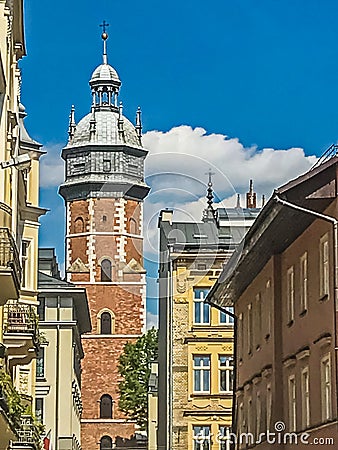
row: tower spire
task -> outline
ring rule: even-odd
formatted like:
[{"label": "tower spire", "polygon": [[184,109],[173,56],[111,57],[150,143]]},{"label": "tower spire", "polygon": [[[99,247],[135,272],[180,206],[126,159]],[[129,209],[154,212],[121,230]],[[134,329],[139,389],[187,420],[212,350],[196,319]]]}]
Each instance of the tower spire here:
[{"label": "tower spire", "polygon": [[216,175],[211,170],[210,168],[209,171],[205,174],[208,175],[207,196],[206,194],[207,202],[207,207],[203,212],[203,216],[202,221],[207,222],[214,221],[215,217],[215,211],[213,206],[213,202],[214,196],[213,190],[212,175]]},{"label": "tower spire", "polygon": [[136,113],[136,123],[135,127],[137,134],[138,137],[141,144],[142,132],[142,125],[141,114],[141,110],[140,106],[139,106]]},{"label": "tower spire", "polygon": [[75,116],[75,109],[74,105],[72,105],[69,117],[69,126],[68,130],[69,140],[70,142],[72,140],[75,132],[76,127]]},{"label": "tower spire", "polygon": [[102,27],[103,31],[101,36],[103,41],[103,64],[108,64],[107,53],[107,44],[106,42],[108,38],[108,35],[106,31],[106,27],[111,26],[104,20],[100,27]]}]

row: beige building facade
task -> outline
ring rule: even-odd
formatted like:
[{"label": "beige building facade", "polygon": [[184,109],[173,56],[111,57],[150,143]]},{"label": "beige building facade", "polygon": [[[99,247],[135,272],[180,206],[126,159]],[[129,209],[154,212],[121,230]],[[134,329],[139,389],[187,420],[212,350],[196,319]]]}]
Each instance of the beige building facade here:
[{"label": "beige building facade", "polygon": [[[25,109],[20,103],[21,75],[18,63],[25,53],[23,14],[23,0],[8,1],[0,1],[0,287],[0,388],[1,392],[0,411],[0,449],[7,449],[9,445],[35,445],[38,439],[31,414],[34,410],[35,368],[35,359],[39,344],[36,310],[37,304],[37,263],[39,216],[46,212],[38,206],[39,172],[39,159],[42,154],[41,145],[33,140],[28,134],[24,125]],[[14,412],[10,404],[17,391],[21,394],[21,407]]]}]

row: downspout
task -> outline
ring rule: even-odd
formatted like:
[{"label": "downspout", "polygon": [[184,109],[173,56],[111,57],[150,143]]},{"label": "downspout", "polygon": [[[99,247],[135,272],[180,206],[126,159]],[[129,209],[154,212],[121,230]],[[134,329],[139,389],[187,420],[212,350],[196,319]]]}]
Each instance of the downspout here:
[{"label": "downspout", "polygon": [[169,412],[168,419],[168,450],[172,450],[173,414],[173,381],[172,377],[173,371],[172,372],[173,358],[173,293],[173,266],[172,259],[171,255],[173,250],[173,245],[168,243],[168,263],[169,267],[168,269],[169,273],[167,283],[168,283],[167,290],[168,294],[167,298],[168,304],[168,318],[169,336],[168,343],[169,341],[168,370],[168,391],[169,396],[168,401]]},{"label": "downspout", "polygon": [[335,365],[335,373],[336,395],[336,420],[338,416],[338,370],[337,353],[338,349],[337,336],[337,326],[338,298],[338,220],[331,216],[325,215],[289,202],[280,198],[275,194],[274,198],[276,202],[281,204],[285,206],[299,211],[308,214],[310,214],[318,218],[329,222],[333,225],[333,229],[334,265],[334,271],[333,275],[334,281],[334,302],[335,312],[334,323]]},{"label": "downspout", "polygon": [[[232,421],[231,428],[233,436],[236,436],[237,428],[237,414],[236,401],[237,379],[237,320],[237,316],[226,309],[226,308],[222,307],[210,300],[206,299],[205,302],[211,306],[229,316],[234,320],[233,335],[234,336],[233,341],[234,341],[233,346],[233,383],[232,406]],[[234,450],[235,448],[236,442],[231,441],[231,449]]]}]

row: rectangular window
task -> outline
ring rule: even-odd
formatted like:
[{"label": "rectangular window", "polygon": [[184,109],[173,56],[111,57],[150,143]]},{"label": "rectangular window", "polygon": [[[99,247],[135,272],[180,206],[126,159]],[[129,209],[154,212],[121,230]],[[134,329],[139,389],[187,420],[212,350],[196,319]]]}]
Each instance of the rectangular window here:
[{"label": "rectangular window", "polygon": [[306,252],[301,256],[300,261],[300,304],[301,312],[303,312],[307,310],[308,306],[308,281],[307,252]]},{"label": "rectangular window", "polygon": [[295,296],[294,289],[294,266],[291,266],[287,271],[287,322],[290,323],[294,321],[294,294]]},{"label": "rectangular window", "polygon": [[269,432],[271,426],[272,406],[272,398],[271,383],[268,383],[267,385],[266,396],[266,428]]},{"label": "rectangular window", "polygon": [[[228,314],[224,312],[220,311],[220,315],[219,320],[220,324],[227,324],[232,325],[234,322],[234,317],[233,317]],[[225,309],[228,311],[232,314],[234,314],[234,308],[232,307],[226,307]]]},{"label": "rectangular window", "polygon": [[231,393],[233,390],[233,357],[231,356],[219,355],[219,388],[220,392],[224,392]]},{"label": "rectangular window", "polygon": [[36,364],[36,377],[39,378],[43,378],[45,375],[45,351],[44,347],[40,347],[40,348],[37,355]]},{"label": "rectangular window", "polygon": [[198,356],[193,356],[193,363],[194,385],[194,392],[199,393],[210,393],[210,355],[202,355]]},{"label": "rectangular window", "polygon": [[44,399],[42,398],[36,398],[35,403],[35,416],[38,422],[43,423],[44,417]]},{"label": "rectangular window", "polygon": [[309,377],[309,372],[308,367],[304,368],[301,374],[301,380],[302,402],[302,429],[306,429],[309,428],[310,424],[310,400]]},{"label": "rectangular window", "polygon": [[24,240],[23,242],[22,240],[21,253],[22,277],[22,287],[26,289],[29,285],[30,272],[29,267],[30,241]]},{"label": "rectangular window", "polygon": [[39,321],[44,321],[45,319],[45,298],[39,296],[38,298],[39,304],[37,308],[37,313],[39,317]]},{"label": "rectangular window", "polygon": [[289,377],[288,382],[288,400],[289,422],[289,432],[295,432],[296,430],[297,423],[296,422],[296,383],[295,376],[293,375]]},{"label": "rectangular window", "polygon": [[229,427],[225,426],[219,426],[218,439],[218,441],[216,438],[216,442],[219,442],[219,450],[230,450],[231,446],[230,445],[230,433],[231,431]]},{"label": "rectangular window", "polygon": [[258,438],[261,432],[261,424],[262,412],[262,408],[260,392],[257,392],[256,397],[256,437]]},{"label": "rectangular window", "polygon": [[322,410],[322,418],[323,422],[332,419],[332,405],[331,382],[331,369],[330,356],[328,353],[321,361],[321,388]]},{"label": "rectangular window", "polygon": [[270,279],[266,282],[265,299],[266,323],[264,324],[266,327],[266,333],[265,338],[267,339],[270,337],[271,333],[272,313],[272,304],[271,285],[271,281]]},{"label": "rectangular window", "polygon": [[255,301],[255,335],[254,339],[255,341],[255,345],[257,349],[260,347],[261,341],[261,334],[262,314],[262,308],[261,295],[259,292],[256,296]]},{"label": "rectangular window", "polygon": [[209,324],[210,322],[210,306],[204,302],[209,290],[207,289],[194,289],[194,323],[197,324]]},{"label": "rectangular window", "polygon": [[104,159],[103,162],[103,171],[106,172],[110,172],[111,170],[111,163],[110,159]]},{"label": "rectangular window", "polygon": [[325,234],[320,240],[320,297],[325,297],[323,296],[329,295],[329,249],[328,234]]},{"label": "rectangular window", "polygon": [[253,329],[252,310],[252,304],[249,304],[248,307],[247,329],[247,350],[248,354],[251,354],[252,352]]},{"label": "rectangular window", "polygon": [[209,426],[193,426],[193,440],[194,450],[210,450],[211,448],[211,427]]}]

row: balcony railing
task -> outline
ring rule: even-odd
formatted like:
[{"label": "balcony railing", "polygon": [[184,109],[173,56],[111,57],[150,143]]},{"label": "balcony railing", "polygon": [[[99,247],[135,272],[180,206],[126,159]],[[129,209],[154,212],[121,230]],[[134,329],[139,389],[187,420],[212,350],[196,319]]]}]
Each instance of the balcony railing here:
[{"label": "balcony railing", "polygon": [[21,418],[21,423],[20,427],[16,431],[18,438],[18,442],[13,442],[14,446],[18,445],[21,447],[22,444],[26,446],[29,445],[36,449],[40,449],[41,437],[39,431],[31,415],[23,415]]},{"label": "balcony railing", "polygon": [[7,303],[4,307],[4,317],[3,330],[4,334],[31,334],[34,344],[38,348],[39,346],[39,341],[38,322],[37,317],[34,310],[31,306],[27,305],[23,305],[18,303]]},{"label": "balcony railing", "polygon": [[8,228],[0,228],[0,267],[7,268],[12,268],[14,275],[14,280],[17,288],[19,291],[21,281],[22,271],[20,263],[19,253],[15,242]]}]

